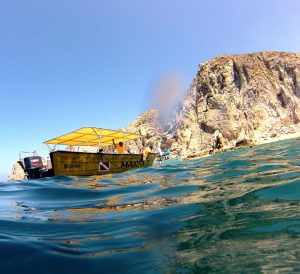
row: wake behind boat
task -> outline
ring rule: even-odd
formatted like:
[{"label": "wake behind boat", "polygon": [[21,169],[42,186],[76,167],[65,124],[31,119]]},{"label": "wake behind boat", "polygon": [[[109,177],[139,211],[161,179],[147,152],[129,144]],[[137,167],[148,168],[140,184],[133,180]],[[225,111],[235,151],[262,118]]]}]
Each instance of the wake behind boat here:
[{"label": "wake behind boat", "polygon": [[[80,176],[97,175],[127,171],[133,169],[151,166],[158,154],[149,152],[146,158],[141,154],[123,154],[107,153],[103,152],[103,148],[113,145],[113,139],[116,142],[125,142],[143,137],[139,134],[121,131],[91,127],[84,127],[79,129],[58,137],[49,140],[44,142],[50,149],[50,154],[51,168],[44,165],[41,157],[36,155],[24,158],[19,164],[22,165],[28,179],[34,179],[53,176]],[[57,145],[63,145],[69,148],[93,147],[99,152],[84,152],[78,151],[56,150]]]}]

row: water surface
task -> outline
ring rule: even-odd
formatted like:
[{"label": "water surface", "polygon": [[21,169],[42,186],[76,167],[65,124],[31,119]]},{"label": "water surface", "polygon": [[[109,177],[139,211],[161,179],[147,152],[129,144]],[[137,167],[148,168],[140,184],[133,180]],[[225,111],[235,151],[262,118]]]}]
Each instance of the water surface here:
[{"label": "water surface", "polygon": [[150,168],[110,175],[83,177],[54,177],[37,180],[0,183],[0,265],[1,273],[152,273],[289,273],[300,272],[300,147],[300,141],[294,139],[213,155],[208,157],[186,161],[170,160]]}]

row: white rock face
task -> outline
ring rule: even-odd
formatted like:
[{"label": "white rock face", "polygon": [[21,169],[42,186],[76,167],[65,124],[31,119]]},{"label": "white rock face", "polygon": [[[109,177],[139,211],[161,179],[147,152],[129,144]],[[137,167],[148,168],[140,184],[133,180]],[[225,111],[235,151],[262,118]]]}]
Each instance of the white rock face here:
[{"label": "white rock face", "polygon": [[143,135],[143,138],[133,141],[129,142],[130,150],[139,153],[141,153],[146,146],[150,145],[157,146],[157,145],[161,146],[162,138],[163,135],[160,122],[159,121],[159,112],[153,109],[144,113],[138,117],[130,124],[124,129],[126,131],[136,133]]},{"label": "white rock face", "polygon": [[136,129],[143,128],[147,136],[161,141],[164,149],[172,151],[174,155],[178,155],[190,157],[202,155],[217,148],[233,148],[240,145],[258,144],[264,141],[283,136],[296,132],[300,119],[300,55],[292,53],[272,52],[264,52],[252,54],[220,56],[199,66],[199,70],[189,89],[175,111],[171,120],[165,125],[160,125],[157,120],[151,122],[151,118],[156,119],[159,114],[153,115],[153,111],[142,115],[147,123],[139,124],[140,119],[135,120],[128,128]]},{"label": "white rock face", "polygon": [[25,180],[27,180],[27,178],[23,169],[20,165],[16,162],[13,166],[11,170],[11,172],[9,176],[8,177],[8,181]]}]

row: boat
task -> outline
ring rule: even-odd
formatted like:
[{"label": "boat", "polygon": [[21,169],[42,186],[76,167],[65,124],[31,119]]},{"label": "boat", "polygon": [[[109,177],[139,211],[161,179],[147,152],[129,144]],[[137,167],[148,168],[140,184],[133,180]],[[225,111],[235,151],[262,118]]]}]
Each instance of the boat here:
[{"label": "boat", "polygon": [[[83,176],[98,175],[128,171],[129,170],[151,166],[157,157],[157,153],[149,153],[145,160],[142,154],[124,154],[108,153],[104,152],[105,147],[113,146],[113,139],[116,143],[121,142],[125,142],[136,139],[141,138],[142,135],[118,130],[113,130],[94,127],[84,127],[51,139],[44,142],[49,148],[50,163],[46,167],[41,156],[35,155],[23,158],[23,161],[19,161],[23,168],[28,179],[34,179],[55,176]],[[72,151],[73,148],[94,147],[95,152]],[[61,145],[65,146],[64,151],[56,148]]]}]

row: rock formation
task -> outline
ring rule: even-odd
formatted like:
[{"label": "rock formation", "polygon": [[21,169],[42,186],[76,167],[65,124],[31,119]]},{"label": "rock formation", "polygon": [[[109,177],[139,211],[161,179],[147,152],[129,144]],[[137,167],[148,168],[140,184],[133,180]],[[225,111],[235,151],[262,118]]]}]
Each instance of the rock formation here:
[{"label": "rock formation", "polygon": [[[162,140],[165,147],[176,155],[191,157],[199,156],[217,149],[230,149],[241,145],[258,144],[265,140],[296,132],[300,119],[300,54],[276,52],[262,52],[251,54],[221,56],[201,64],[191,86],[177,107],[170,122],[166,125],[160,125],[156,128],[164,128],[164,132],[158,130],[156,138]],[[128,128],[132,125],[138,126],[136,119]]]},{"label": "rock formation", "polygon": [[161,125],[159,121],[159,111],[157,110],[151,109],[138,117],[130,124],[124,129],[126,131],[136,133],[143,135],[142,139],[131,141],[129,145],[131,150],[137,152],[141,152],[146,146],[150,145],[157,146],[157,145],[161,146],[161,141],[163,135]]},{"label": "rock formation", "polygon": [[10,175],[8,177],[8,181],[25,180],[27,180],[26,174],[25,174],[24,170],[18,162],[16,162],[12,167]]}]

